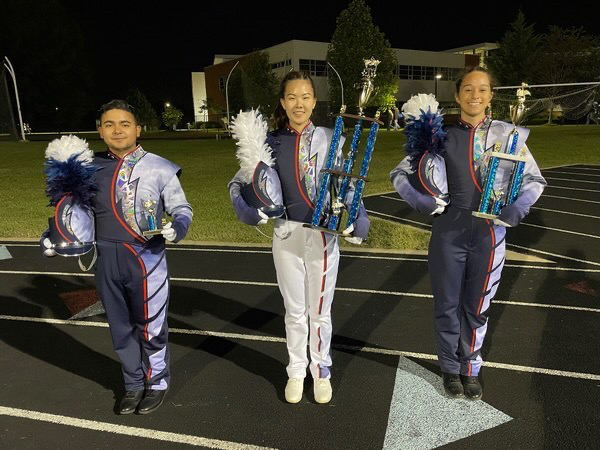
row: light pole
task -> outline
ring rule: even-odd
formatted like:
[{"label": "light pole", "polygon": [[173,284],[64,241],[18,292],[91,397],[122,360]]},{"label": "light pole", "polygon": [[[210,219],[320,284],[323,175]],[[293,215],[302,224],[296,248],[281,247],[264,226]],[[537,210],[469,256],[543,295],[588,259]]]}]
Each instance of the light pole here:
[{"label": "light pole", "polygon": [[437,100],[438,92],[438,83],[439,81],[442,77],[442,75],[438,73],[438,74],[435,75],[435,92],[434,94]]},{"label": "light pole", "polygon": [[14,88],[15,92],[15,96],[17,107],[20,125],[21,135],[23,141],[25,141],[24,127],[22,118],[19,98],[15,72],[11,63],[6,55],[4,58],[4,66],[13,79]]},{"label": "light pole", "polygon": [[230,77],[233,72],[238,65],[240,61],[238,60],[230,71],[227,77],[225,85],[226,108],[227,114],[227,127],[228,133],[231,137],[230,122],[230,111],[229,106],[228,89],[228,85]]}]

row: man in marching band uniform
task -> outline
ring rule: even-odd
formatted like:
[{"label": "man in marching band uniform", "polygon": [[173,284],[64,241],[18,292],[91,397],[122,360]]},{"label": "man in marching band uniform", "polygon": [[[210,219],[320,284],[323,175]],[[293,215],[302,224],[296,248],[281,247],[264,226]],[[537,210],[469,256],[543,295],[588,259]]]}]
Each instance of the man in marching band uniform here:
[{"label": "man in marching band uniform", "polygon": [[[95,154],[93,162],[97,170],[93,176],[98,190],[93,200],[92,209],[95,217],[96,239],[98,254],[95,277],[97,290],[105,309],[115,350],[121,362],[126,393],[117,406],[118,414],[149,414],[162,404],[170,382],[167,316],[170,285],[166,259],[165,241],[176,242],[184,238],[192,221],[193,213],[179,181],[180,167],[162,157],[145,151],[137,142],[141,129],[132,107],[122,100],[114,100],[101,106],[99,132],[108,149]],[[42,238],[46,256],[52,256],[54,251],[46,233]],[[166,212],[174,219],[161,229],[157,226]],[[143,233],[154,229],[154,234],[148,235]]]}]

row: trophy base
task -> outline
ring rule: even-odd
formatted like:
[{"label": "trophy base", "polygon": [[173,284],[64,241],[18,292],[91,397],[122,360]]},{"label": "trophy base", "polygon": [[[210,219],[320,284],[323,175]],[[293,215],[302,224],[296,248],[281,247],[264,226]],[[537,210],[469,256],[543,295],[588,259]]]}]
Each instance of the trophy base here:
[{"label": "trophy base", "polygon": [[486,219],[493,220],[499,217],[498,215],[489,214],[487,213],[482,213],[477,211],[473,211],[475,212],[472,212],[472,215],[476,217]]},{"label": "trophy base", "polygon": [[490,156],[495,157],[502,159],[520,162],[524,162],[528,159],[525,156],[513,155],[501,152],[492,151],[491,153],[490,151]]},{"label": "trophy base", "polygon": [[361,120],[378,123],[380,126],[384,126],[384,122],[376,118],[369,117],[365,116],[357,115],[342,113],[340,116],[352,119]]},{"label": "trophy base", "polygon": [[351,237],[351,235],[346,235],[341,231],[335,230],[331,230],[327,228],[311,225],[313,224],[303,224],[302,226],[305,228],[310,228],[315,230],[318,231],[335,235],[339,235]]},{"label": "trophy base", "polygon": [[156,235],[161,234],[162,230],[162,227],[161,229],[151,230],[147,230],[142,232],[143,236],[152,236]]},{"label": "trophy base", "polygon": [[322,168],[321,173],[329,173],[333,175],[343,176],[344,177],[348,177],[354,180],[363,180],[366,182],[370,181],[369,180],[366,176],[355,175],[355,174],[345,172],[340,170],[327,169],[323,169]]}]

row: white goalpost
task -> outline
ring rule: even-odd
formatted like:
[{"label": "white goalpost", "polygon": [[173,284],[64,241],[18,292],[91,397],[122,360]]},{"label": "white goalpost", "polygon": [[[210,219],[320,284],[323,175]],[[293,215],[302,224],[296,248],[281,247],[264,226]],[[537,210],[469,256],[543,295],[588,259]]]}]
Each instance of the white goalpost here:
[{"label": "white goalpost", "polygon": [[[600,101],[600,82],[583,82],[579,83],[545,84],[531,85],[525,87],[530,93],[525,102],[527,110],[524,116],[526,121],[531,121],[534,117],[549,123],[554,119],[563,119],[575,121],[586,118],[588,124],[590,120],[600,123],[600,113],[598,105]],[[502,86],[494,88],[495,93],[492,103],[492,113],[495,118],[505,120],[510,117],[509,112],[510,105],[516,101],[515,92],[523,86]]]}]

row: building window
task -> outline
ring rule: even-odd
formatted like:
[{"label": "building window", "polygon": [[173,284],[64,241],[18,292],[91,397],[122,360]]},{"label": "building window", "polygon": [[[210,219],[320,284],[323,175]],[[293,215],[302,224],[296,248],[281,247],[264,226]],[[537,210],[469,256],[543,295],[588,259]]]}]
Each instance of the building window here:
[{"label": "building window", "polygon": [[449,81],[455,81],[462,69],[458,68],[439,67],[421,66],[398,65],[394,72],[400,80],[434,80],[437,73],[442,75],[442,80]]},{"label": "building window", "polygon": [[311,76],[323,76],[323,77],[327,76],[327,62],[322,60],[315,60],[299,59],[299,70],[309,72]]},{"label": "building window", "polygon": [[399,65],[397,70],[398,74],[399,79],[409,80],[413,79],[413,66],[401,65]]},{"label": "building window", "polygon": [[421,80],[433,80],[434,78],[434,67],[423,66],[422,68],[421,66]]},{"label": "building window", "polygon": [[286,59],[288,60],[281,61],[274,63],[271,64],[271,68],[272,70],[287,66],[291,66],[291,59]]},{"label": "building window", "polygon": [[226,79],[228,77],[224,76],[220,76],[222,77],[219,77],[219,90],[221,91],[225,91]]}]

